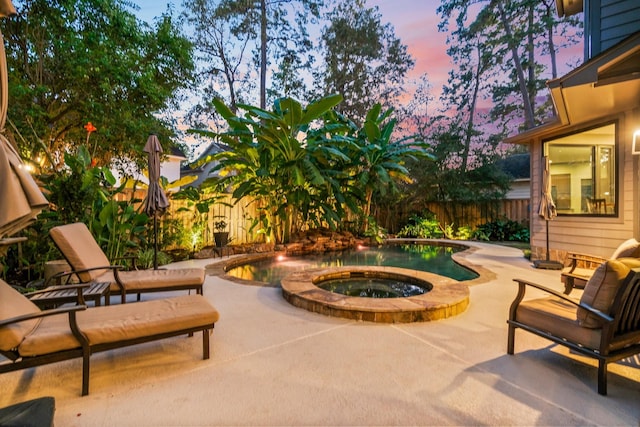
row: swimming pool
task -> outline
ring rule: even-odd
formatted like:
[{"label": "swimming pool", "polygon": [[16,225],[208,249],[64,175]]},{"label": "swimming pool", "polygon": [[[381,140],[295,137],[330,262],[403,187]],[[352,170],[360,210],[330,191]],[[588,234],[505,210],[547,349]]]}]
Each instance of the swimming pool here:
[{"label": "swimming pool", "polygon": [[243,280],[267,283],[273,286],[279,286],[283,277],[295,272],[311,269],[329,267],[360,266],[388,266],[428,272],[447,277],[460,281],[472,280],[478,277],[477,273],[455,262],[451,256],[465,248],[449,245],[414,243],[385,244],[378,247],[361,247],[348,251],[300,256],[286,256],[282,255],[235,266],[227,271],[228,275]]}]

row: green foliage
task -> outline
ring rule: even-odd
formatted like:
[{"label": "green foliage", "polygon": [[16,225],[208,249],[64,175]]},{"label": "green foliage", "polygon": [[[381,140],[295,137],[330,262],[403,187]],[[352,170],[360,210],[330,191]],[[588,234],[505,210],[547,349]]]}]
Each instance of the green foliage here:
[{"label": "green foliage", "polygon": [[15,127],[7,127],[8,133],[12,134],[25,158],[35,159],[39,155],[52,153],[48,158],[56,169],[62,163],[63,153],[85,139],[86,134],[83,127],[87,121],[92,121],[98,129],[92,138],[91,156],[101,164],[108,164],[112,158],[126,157],[142,161],[142,148],[149,132],[154,131],[161,136],[160,140],[167,144],[176,131],[173,123],[161,114],[176,105],[175,93],[193,82],[192,45],[183,37],[171,16],[165,15],[156,21],[153,28],[133,16],[130,2],[122,0],[30,0],[16,3],[18,15],[0,22],[1,29],[7,40],[10,100],[8,115]]},{"label": "green foliage", "polygon": [[362,123],[371,106],[378,102],[384,102],[387,108],[393,105],[403,91],[404,79],[407,73],[415,64],[406,47],[396,35],[392,26],[381,22],[381,15],[377,7],[369,8],[365,7],[362,2],[340,2],[329,14],[329,24],[323,29],[322,38],[325,46],[324,57],[324,66],[315,72],[315,84],[320,93],[340,93],[344,98],[344,102],[338,107],[338,111],[358,123]]},{"label": "green foliage", "polygon": [[[139,250],[137,253],[137,266],[142,269],[149,269],[154,267],[154,250],[152,248],[144,250]],[[158,264],[159,266],[168,264],[173,261],[170,255],[162,251],[158,251],[157,256]]]},{"label": "green foliage", "polygon": [[343,98],[339,95],[330,95],[307,104],[306,108],[292,98],[277,99],[271,112],[248,105],[238,105],[247,112],[241,117],[217,98],[213,102],[220,115],[226,119],[230,128],[228,132],[217,134],[205,131],[194,131],[201,135],[220,139],[229,149],[207,160],[219,162],[212,171],[218,171],[223,178],[220,184],[224,187],[230,184],[236,201],[249,195],[255,201],[259,212],[251,227],[276,242],[288,242],[291,234],[303,228],[328,226],[334,230],[353,215],[362,227],[359,232],[367,232],[369,215],[373,195],[396,191],[396,181],[411,179],[403,163],[408,159],[426,155],[423,145],[409,138],[392,139],[396,121],[391,118],[392,110],[383,111],[380,104],[374,105],[367,114],[364,125],[360,128],[351,121],[332,110]]},{"label": "green foliage", "polygon": [[363,235],[368,238],[372,241],[378,244],[383,243],[387,236],[386,230],[378,225],[373,218],[369,218],[368,223],[368,228],[364,231]]},{"label": "green foliage", "polygon": [[415,238],[441,238],[444,234],[436,218],[432,215],[427,215],[425,218],[414,214],[410,219],[408,224],[403,227],[397,235],[398,237]]},{"label": "green foliage", "polygon": [[250,195],[258,206],[259,216],[253,220],[252,228],[277,242],[287,242],[292,232],[298,229],[300,219],[317,223],[324,221],[333,226],[337,223],[342,206],[330,203],[340,189],[341,180],[347,175],[335,175],[334,164],[350,161],[336,146],[342,143],[333,137],[346,130],[346,125],[333,120],[329,112],[341,100],[341,96],[331,95],[312,102],[305,109],[296,99],[282,98],[275,101],[272,112],[248,105],[238,105],[246,112],[244,116],[238,116],[219,100],[214,100],[215,108],[229,123],[229,131],[221,135],[196,130],[202,135],[221,139],[230,149],[210,159],[220,162],[215,168],[223,177],[222,185],[232,184],[234,198],[238,200]]},{"label": "green foliage", "polygon": [[477,227],[477,232],[476,230],[478,240],[505,241],[512,241],[529,242],[530,238],[530,231],[527,227],[515,221],[507,219],[502,219],[483,224]]},{"label": "green foliage", "polygon": [[469,226],[460,226],[456,231],[455,235],[455,239],[460,240],[469,240],[473,238],[474,234],[474,233],[473,229]]},{"label": "green foliage", "polygon": [[133,204],[140,201],[133,199],[117,201],[116,196],[124,191],[124,184],[119,187],[113,187],[116,181],[109,168],[93,166],[87,147],[82,145],[73,153],[65,153],[65,167],[53,174],[41,177],[51,205],[50,212],[40,216],[46,223],[46,231],[56,225],[82,222],[86,224],[109,259],[119,258],[145,241],[148,219],[147,215],[136,211]]}]

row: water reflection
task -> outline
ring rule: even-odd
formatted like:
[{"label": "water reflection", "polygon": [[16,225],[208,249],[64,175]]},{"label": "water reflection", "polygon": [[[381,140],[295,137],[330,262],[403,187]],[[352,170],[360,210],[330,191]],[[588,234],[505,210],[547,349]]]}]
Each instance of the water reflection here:
[{"label": "water reflection", "polygon": [[338,267],[354,265],[385,266],[397,267],[430,272],[462,281],[477,278],[476,273],[453,262],[451,255],[459,249],[448,246],[417,244],[404,244],[400,245],[389,245],[378,247],[361,247],[353,250],[314,255],[274,258],[243,265],[230,270],[228,274],[241,279],[268,283],[274,285],[279,285],[282,278],[293,272],[321,267]]}]

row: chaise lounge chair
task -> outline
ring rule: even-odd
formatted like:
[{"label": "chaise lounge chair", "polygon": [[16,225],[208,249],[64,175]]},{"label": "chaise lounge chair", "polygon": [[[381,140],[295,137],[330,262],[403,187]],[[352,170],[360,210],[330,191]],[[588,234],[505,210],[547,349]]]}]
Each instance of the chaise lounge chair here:
[{"label": "chaise lounge chair", "polygon": [[82,396],[89,393],[90,356],[94,353],[180,335],[190,335],[201,330],[203,335],[203,359],[209,359],[209,337],[220,314],[202,295],[186,295],[131,304],[123,304],[91,308],[81,305],[69,306],[43,311],[6,283],[0,280],[0,354],[10,359],[0,364],[0,373],[18,370],[75,358],[83,358],[82,383]]},{"label": "chaise lounge chair", "polygon": [[122,303],[126,303],[126,294],[137,294],[139,301],[141,293],[186,290],[194,290],[199,294],[203,293],[204,270],[199,268],[147,270],[122,271],[122,267],[111,265],[108,259],[93,237],[86,225],[83,222],[54,227],[49,232],[54,242],[82,283],[97,282],[111,282],[110,294],[121,294]]},{"label": "chaise lounge chair", "polygon": [[[581,354],[598,360],[598,394],[607,395],[607,364],[640,353],[640,260],[633,258],[623,258],[618,260],[608,260],[597,269],[587,283],[580,302],[572,299],[563,294],[534,283],[518,279],[513,279],[519,284],[518,293],[510,308],[508,322],[508,333],[507,354],[514,354],[515,329],[519,328],[548,339]],[[550,293],[549,297],[523,301],[526,290],[529,286]]]}]

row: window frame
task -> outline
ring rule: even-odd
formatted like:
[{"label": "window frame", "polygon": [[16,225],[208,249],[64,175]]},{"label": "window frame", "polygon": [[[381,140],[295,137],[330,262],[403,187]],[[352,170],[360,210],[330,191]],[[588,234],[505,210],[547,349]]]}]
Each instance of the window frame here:
[{"label": "window frame", "polygon": [[[577,129],[567,133],[555,135],[551,137],[541,140],[542,146],[541,152],[542,156],[541,162],[544,162],[544,156],[548,155],[550,143],[561,140],[568,137],[613,125],[614,129],[613,134],[613,143],[614,163],[612,172],[612,176],[615,180],[613,188],[615,193],[613,200],[613,209],[611,213],[607,213],[605,208],[605,213],[591,212],[581,212],[577,213],[561,212],[557,212],[557,216],[562,217],[571,218],[590,217],[611,219],[612,218],[619,218],[620,214],[620,182],[621,178],[620,173],[622,165],[621,152],[622,151],[619,142],[619,130],[620,128],[618,120],[610,120],[608,121]],[[597,148],[598,145],[585,144],[576,146]],[[542,184],[542,173],[540,176],[540,184]],[[595,176],[592,179],[595,185]]]}]

